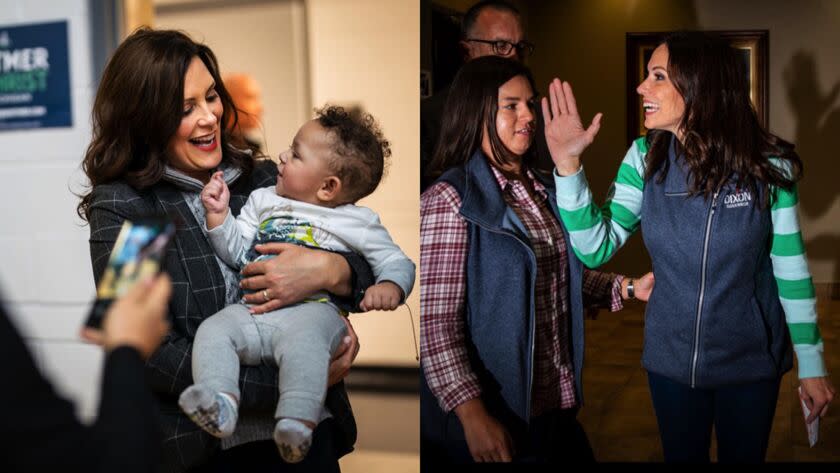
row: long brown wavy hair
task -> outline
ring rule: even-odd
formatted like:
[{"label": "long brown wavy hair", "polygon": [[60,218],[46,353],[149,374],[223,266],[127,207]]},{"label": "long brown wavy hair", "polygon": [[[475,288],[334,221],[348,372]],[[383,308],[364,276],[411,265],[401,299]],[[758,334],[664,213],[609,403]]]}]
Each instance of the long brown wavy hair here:
[{"label": "long brown wavy hair", "polygon": [[[717,35],[698,31],[681,31],[666,36],[662,43],[666,45],[669,55],[667,70],[672,83],[685,101],[685,111],[678,125],[683,134],[683,143],[677,142],[677,152],[683,154],[691,175],[689,190],[692,195],[703,195],[708,198],[733,176],[738,186],[749,189],[755,194],[759,183],[790,190],[802,176],[802,161],[794,149],[794,145],[770,133],[761,126],[750,100],[747,75],[743,61],[735,49]],[[662,183],[668,171],[668,150],[673,134],[663,130],[650,130],[645,137],[649,151],[646,158],[646,179],[652,178],[661,169],[658,181]],[[783,160],[783,170],[770,162],[771,156]],[[770,194],[765,192],[762,206],[766,204]]]},{"label": "long brown wavy hair", "polygon": [[234,104],[222,81],[216,57],[207,46],[195,42],[182,32],[170,30],[156,30],[142,26],[120,44],[106,66],[95,99],[92,112],[92,140],[86,151],[82,167],[90,182],[90,190],[82,196],[76,211],[83,220],[88,220],[92,190],[95,186],[121,180],[140,190],[155,184],[162,178],[168,160],[166,153],[167,145],[179,127],[183,113],[184,78],[190,64],[196,56],[203,62],[215,81],[215,89],[224,108],[220,123],[228,125],[222,133],[222,161],[240,168],[247,178],[253,168],[253,159],[247,152],[231,146],[231,131],[236,125],[238,118]]},{"label": "long brown wavy hair", "polygon": [[[535,95],[537,90],[530,70],[519,62],[512,59],[495,56],[483,56],[467,62],[458,72],[451,86],[442,114],[441,132],[426,176],[433,180],[450,168],[467,162],[476,150],[481,148],[483,132],[486,128],[495,160],[503,164],[508,164],[513,158],[512,154],[501,141],[496,128],[499,88],[514,77],[521,76],[526,77]],[[529,164],[532,160],[534,144],[522,158],[524,165]]]}]

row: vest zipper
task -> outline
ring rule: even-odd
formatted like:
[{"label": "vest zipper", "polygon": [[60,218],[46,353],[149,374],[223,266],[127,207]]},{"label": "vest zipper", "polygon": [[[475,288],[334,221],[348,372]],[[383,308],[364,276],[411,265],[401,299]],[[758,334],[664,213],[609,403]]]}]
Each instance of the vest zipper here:
[{"label": "vest zipper", "polygon": [[696,378],[696,368],[699,351],[700,322],[705,292],[706,271],[710,233],[712,220],[716,209],[716,204],[719,192],[717,190],[713,195],[712,203],[706,224],[701,271],[701,284],[695,324],[694,350],[692,359],[691,374],[691,388],[695,388]]},{"label": "vest zipper", "polygon": [[[534,319],[530,321],[530,335],[531,339],[530,348],[530,370],[529,374],[527,398],[525,418],[526,422],[530,423],[530,417],[532,396],[534,361],[535,339],[535,328],[536,322],[534,313]],[[529,254],[533,257],[533,261],[535,269],[534,276],[533,274],[531,284],[535,289],[536,267],[536,258],[533,250],[513,233],[492,229],[470,219],[466,219],[489,232],[512,237],[524,247],[528,250]],[[533,302],[533,297],[530,298]]]}]

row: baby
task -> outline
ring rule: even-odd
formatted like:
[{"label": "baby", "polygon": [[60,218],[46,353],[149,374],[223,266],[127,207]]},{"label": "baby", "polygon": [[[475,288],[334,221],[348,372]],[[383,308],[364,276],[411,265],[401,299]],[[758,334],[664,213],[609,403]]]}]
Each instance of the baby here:
[{"label": "baby", "polygon": [[[291,149],[281,154],[276,186],[255,190],[234,220],[229,209],[230,192],[220,172],[216,172],[200,194],[206,213],[208,236],[219,257],[236,269],[261,257],[253,245],[271,242],[287,242],[329,250],[358,252],[370,263],[377,282],[366,291],[361,307],[365,310],[378,309],[393,310],[408,296],[414,284],[415,265],[392,240],[375,213],[353,203],[373,192],[381,180],[385,158],[390,156],[389,144],[383,137],[373,117],[364,113],[348,112],[340,107],[327,106],[317,111],[317,117],[305,123],[296,134]],[[232,435],[237,422],[239,394],[238,381],[240,364],[253,365],[263,362],[275,363],[279,371],[279,399],[275,414],[274,438],[283,459],[291,463],[302,461],[310,447],[313,428],[323,419],[329,362],[347,331],[341,312],[331,301],[329,293],[319,293],[304,302],[253,317],[245,304],[231,305],[205,320],[198,329],[193,346],[192,369],[195,382],[180,395],[179,405],[190,418],[210,434],[222,438]]]}]

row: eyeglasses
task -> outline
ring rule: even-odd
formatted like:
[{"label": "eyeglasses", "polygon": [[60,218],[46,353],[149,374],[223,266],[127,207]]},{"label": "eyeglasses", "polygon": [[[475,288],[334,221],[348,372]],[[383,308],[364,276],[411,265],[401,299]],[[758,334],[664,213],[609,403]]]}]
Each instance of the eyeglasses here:
[{"label": "eyeglasses", "polygon": [[515,47],[517,53],[523,57],[533,54],[535,48],[533,44],[526,41],[522,41],[518,43],[514,43],[503,40],[486,40],[469,38],[464,41],[471,42],[478,42],[492,45],[494,53],[501,56],[506,56],[510,54]]}]

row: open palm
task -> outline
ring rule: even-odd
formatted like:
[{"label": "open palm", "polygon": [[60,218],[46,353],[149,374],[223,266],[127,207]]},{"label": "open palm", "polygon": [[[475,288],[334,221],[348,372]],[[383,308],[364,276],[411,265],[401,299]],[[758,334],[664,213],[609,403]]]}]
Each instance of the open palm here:
[{"label": "open palm", "polygon": [[545,123],[545,134],[547,145],[553,161],[561,174],[568,174],[574,172],[579,168],[580,162],[579,157],[587,147],[591,144],[600,128],[601,113],[596,114],[588,129],[584,129],[577,108],[575,99],[570,84],[555,78],[549,85],[549,98],[543,98],[541,102],[543,116]]}]

